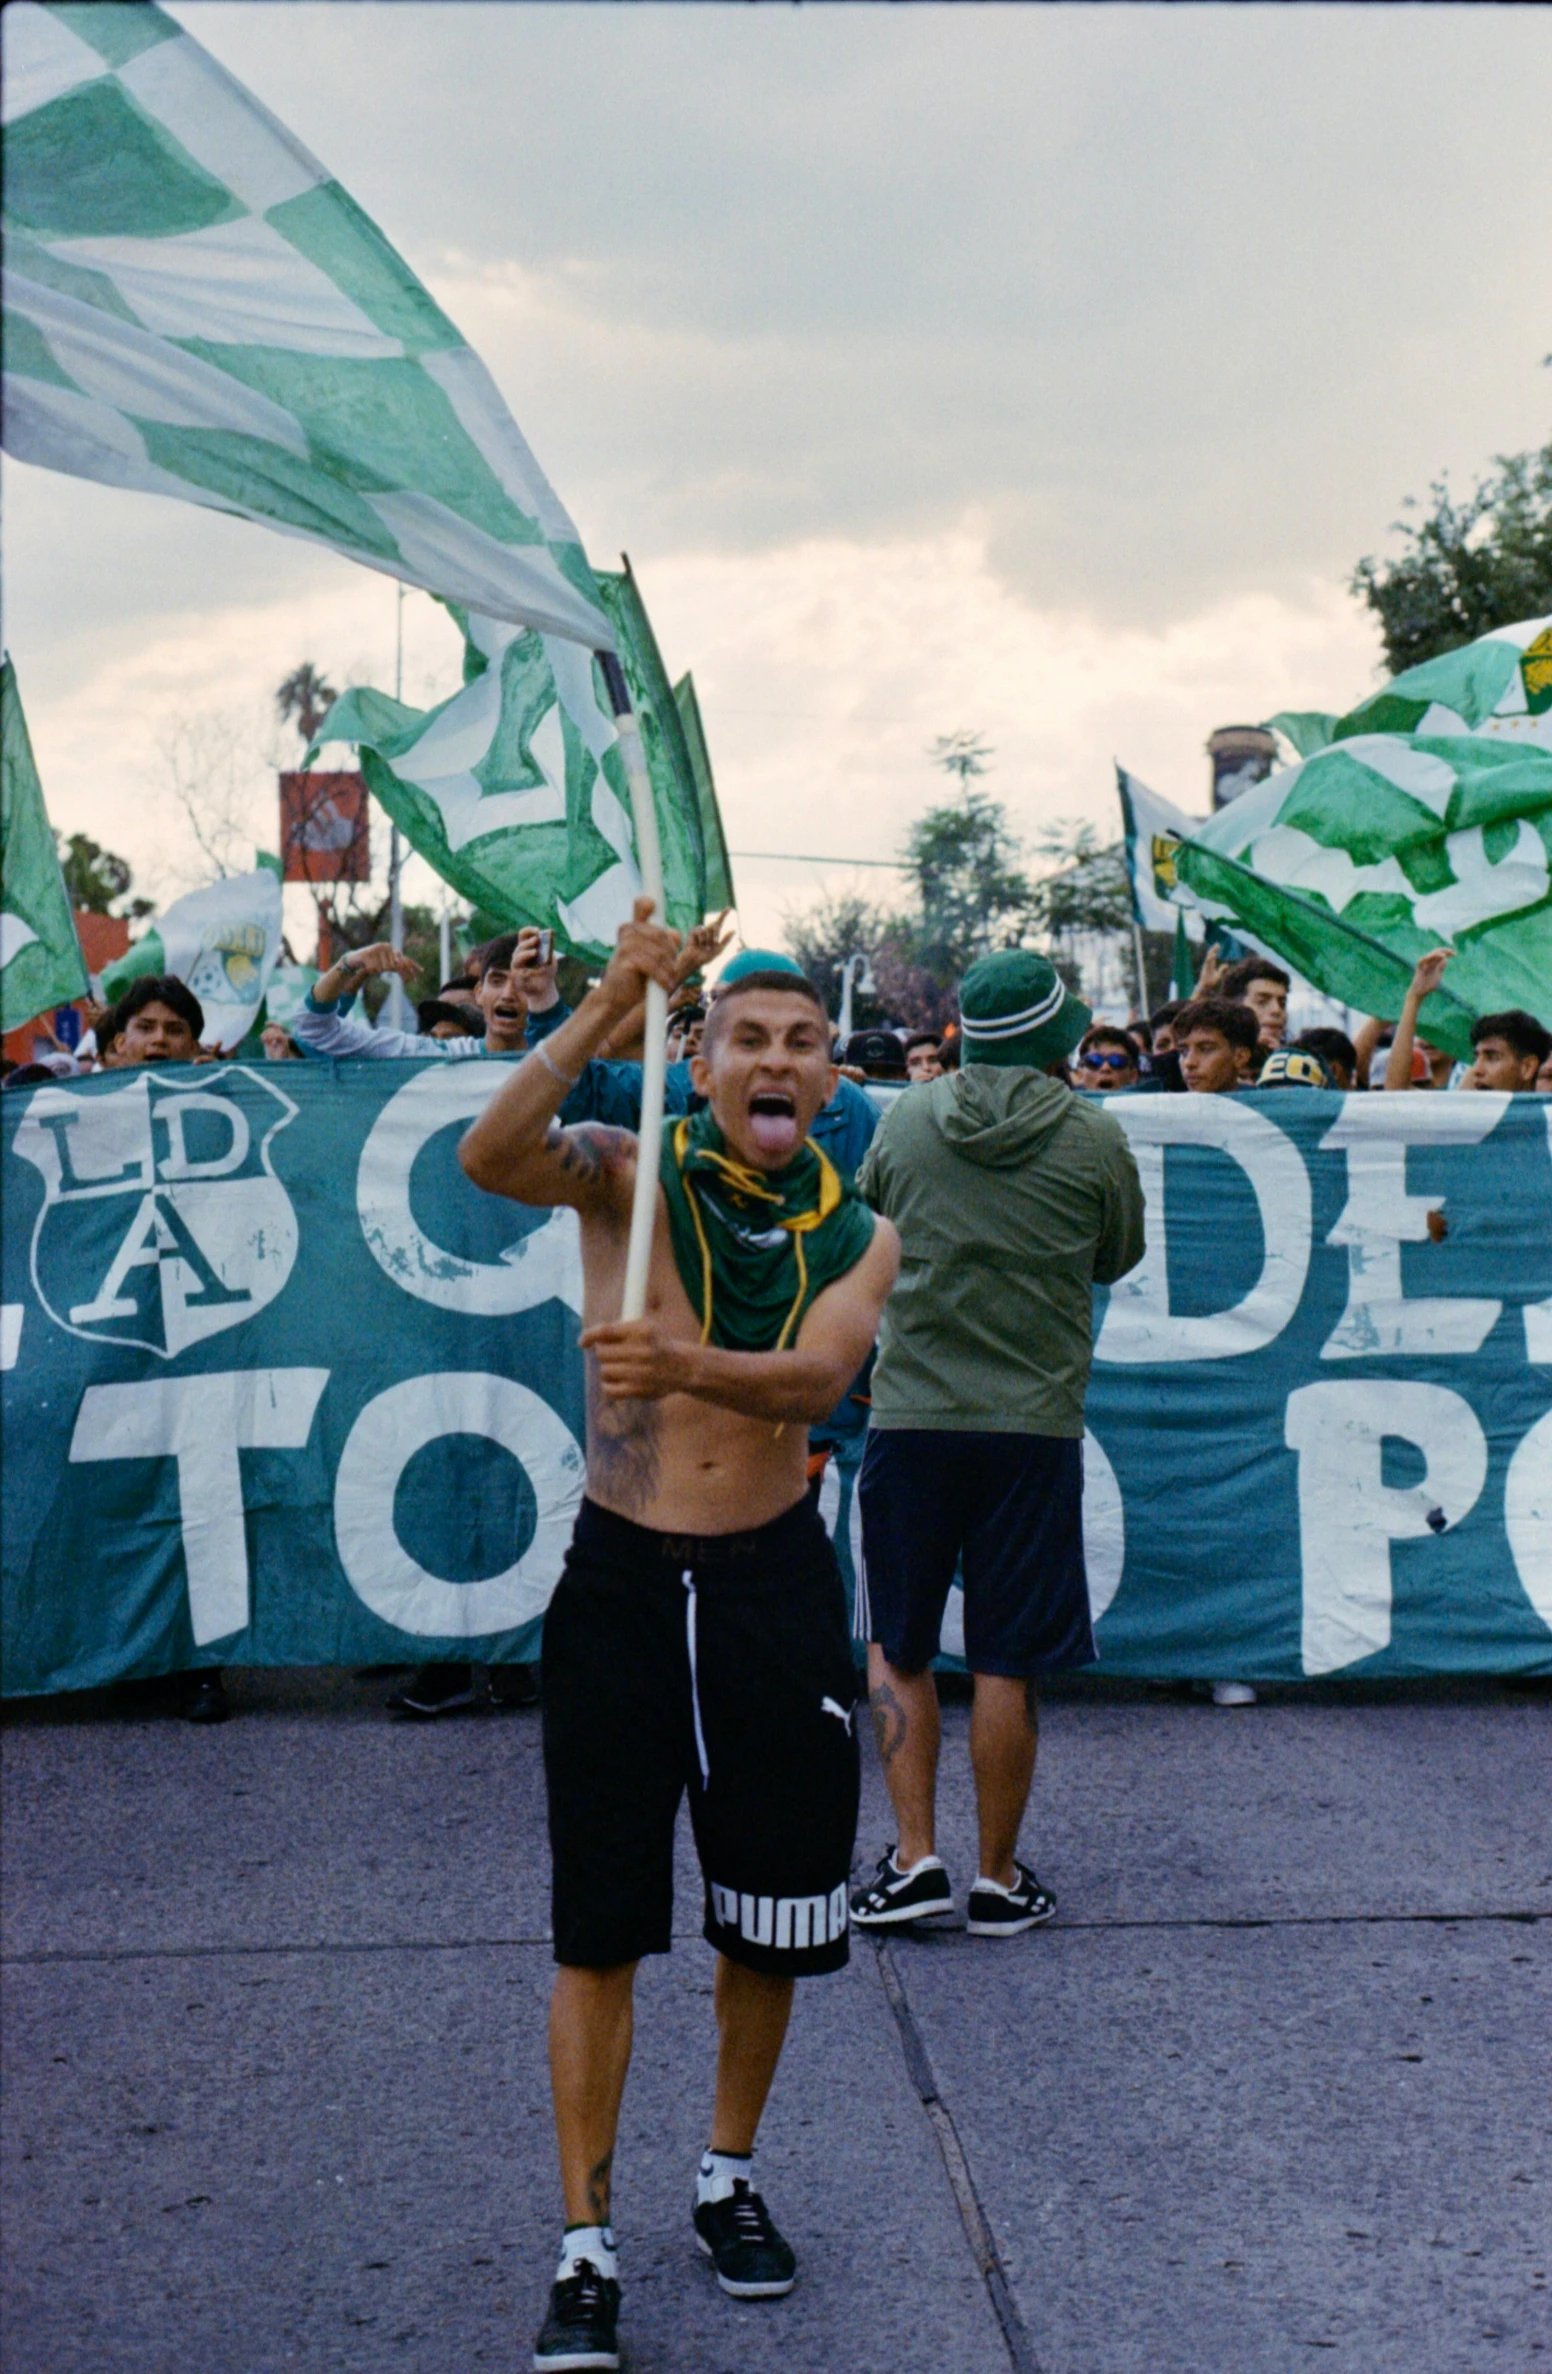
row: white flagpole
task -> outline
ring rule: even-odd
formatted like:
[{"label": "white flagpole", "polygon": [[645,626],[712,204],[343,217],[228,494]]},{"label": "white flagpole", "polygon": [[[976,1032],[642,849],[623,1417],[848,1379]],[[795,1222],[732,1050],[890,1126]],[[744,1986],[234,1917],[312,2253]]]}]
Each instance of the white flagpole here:
[{"label": "white flagpole", "polygon": [[[665,1098],[667,1027],[667,993],[658,983],[647,983],[638,1156],[621,1315],[628,1322],[644,1314],[655,1221]],[[664,891],[661,851],[655,807],[638,726],[619,660],[612,652],[598,654],[611,699],[630,794],[637,855],[643,894],[653,901],[655,920],[663,921]]]}]

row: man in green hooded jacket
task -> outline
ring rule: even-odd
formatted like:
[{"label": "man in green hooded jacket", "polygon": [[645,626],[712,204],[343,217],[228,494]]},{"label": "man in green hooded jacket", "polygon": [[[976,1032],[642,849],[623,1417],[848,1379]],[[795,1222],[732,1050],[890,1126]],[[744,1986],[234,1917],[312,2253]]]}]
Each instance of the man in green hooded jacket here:
[{"label": "man in green hooded jacket", "polygon": [[1004,950],[974,965],[961,986],[962,1068],[905,1095],[887,1113],[857,1177],[862,1196],[895,1224],[902,1241],[902,1272],[881,1324],[869,1444],[860,1479],[863,1561],[856,1630],[868,1640],[870,1704],[900,1836],[851,1903],[856,1924],[881,1928],[953,1911],[952,1884],[934,1848],[938,1707],[931,1666],[955,1569],[963,1569],[966,1658],[975,1680],[970,1745],[979,1812],[980,1868],[966,1906],[972,1935],[1013,1935],[1053,1916],[1056,1900],[1015,1855],[1037,1755],[1037,1677],[1093,1661],[1082,1533],[1082,1435],[1092,1344],[1092,1287],[1125,1276],[1144,1253],[1143,1192],[1124,1132],[1103,1104],[1066,1086],[1064,1061],[1093,1018],[1042,956]]}]

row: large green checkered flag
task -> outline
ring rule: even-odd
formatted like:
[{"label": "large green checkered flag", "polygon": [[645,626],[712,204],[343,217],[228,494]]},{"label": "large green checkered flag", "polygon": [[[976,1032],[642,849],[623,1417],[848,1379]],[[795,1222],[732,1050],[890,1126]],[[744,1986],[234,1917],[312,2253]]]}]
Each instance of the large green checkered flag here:
[{"label": "large green checkered flag", "polygon": [[1497,741],[1528,742],[1552,752],[1552,620],[1538,619],[1498,629],[1470,644],[1442,654],[1400,674],[1345,715],[1309,712],[1282,713],[1268,720],[1304,758],[1341,740],[1377,733],[1452,737],[1469,733]]},{"label": "large green checkered flag", "polygon": [[[346,692],[324,720],[318,740],[355,744],[369,788],[420,854],[478,908],[511,926],[530,923],[553,928],[562,947],[602,961],[641,889],[617,728],[591,656],[564,640],[454,610],[465,637],[465,685],[456,695],[425,713],[366,687]],[[732,890],[708,758],[688,678],[673,692],[629,570],[597,578],[641,732],[662,851],[667,921],[689,930],[708,910],[731,904]]]},{"label": "large green checkered flag", "polygon": [[150,0],[50,6],[19,0],[4,10],[5,447],[15,456],[76,475],[181,497],[309,538],[469,608],[607,651],[613,639],[575,530],[479,360],[379,230],[284,127]]},{"label": "large green checkered flag", "polygon": [[87,995],[90,984],[63,879],[11,662],[7,657],[0,666],[0,1029],[9,1032],[54,1007]]},{"label": "large green checkered flag", "polygon": [[[1417,958],[1442,943],[1458,951],[1438,991],[1421,1009],[1425,1036],[1457,1056],[1469,1056],[1472,1018],[1516,1006],[1552,1022],[1552,619],[1539,619],[1504,631],[1403,675],[1347,717],[1299,721],[1313,754],[1253,787],[1183,840],[1175,853],[1177,871],[1211,913],[1227,914],[1326,992],[1372,1015],[1397,1015]],[[1402,730],[1374,730],[1389,718]]]}]

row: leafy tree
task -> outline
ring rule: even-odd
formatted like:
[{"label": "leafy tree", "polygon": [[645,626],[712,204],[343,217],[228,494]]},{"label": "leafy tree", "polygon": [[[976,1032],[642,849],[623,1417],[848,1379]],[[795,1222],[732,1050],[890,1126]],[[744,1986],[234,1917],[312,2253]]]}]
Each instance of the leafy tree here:
[{"label": "leafy tree", "polygon": [[293,717],[305,746],[310,746],[329,710],[340,696],[310,660],[298,665],[277,688],[275,696],[277,711],[282,721]]},{"label": "leafy tree", "polygon": [[905,848],[905,867],[915,893],[914,934],[917,960],[941,981],[957,979],[977,956],[992,947],[1018,945],[1033,921],[1033,886],[1018,864],[1019,844],[1008,827],[1004,806],[967,784],[958,802],[928,809],[911,827]]},{"label": "leafy tree", "polygon": [[[107,915],[115,912],[115,902],[123,900],[131,889],[133,878],[131,864],[84,834],[73,833],[60,851],[62,875],[73,908]],[[134,922],[154,912],[154,901],[135,897],[118,911]]]},{"label": "leafy tree", "polygon": [[991,746],[985,745],[974,731],[962,730],[949,735],[936,737],[927,753],[933,764],[958,777],[960,791],[967,791],[971,780],[986,773],[994,752]]},{"label": "leafy tree", "polygon": [[[888,938],[901,930],[901,919],[860,895],[843,893],[823,897],[811,909],[786,921],[786,946],[823,999],[832,1018],[838,1015],[841,996],[841,971],[847,959],[860,950],[872,962]],[[875,993],[864,993],[860,988],[854,992],[854,1021],[859,1028],[881,1024],[892,1017]]]},{"label": "leafy tree", "polygon": [[1432,510],[1418,523],[1395,523],[1409,549],[1392,561],[1361,560],[1350,582],[1350,590],[1369,607],[1379,621],[1388,665],[1394,674],[1474,640],[1493,629],[1552,611],[1552,444],[1539,450],[1497,459],[1496,474],[1481,481],[1467,500],[1455,502],[1444,479],[1431,485]]}]

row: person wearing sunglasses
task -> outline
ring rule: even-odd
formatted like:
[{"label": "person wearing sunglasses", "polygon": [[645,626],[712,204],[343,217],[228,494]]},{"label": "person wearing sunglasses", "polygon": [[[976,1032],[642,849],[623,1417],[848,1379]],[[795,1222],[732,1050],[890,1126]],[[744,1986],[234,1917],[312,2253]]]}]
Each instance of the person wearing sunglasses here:
[{"label": "person wearing sunglasses", "polygon": [[1131,1038],[1119,1027],[1100,1024],[1091,1028],[1081,1040],[1072,1068],[1072,1084],[1079,1089],[1103,1093],[1136,1088],[1139,1082],[1138,1050]]}]

